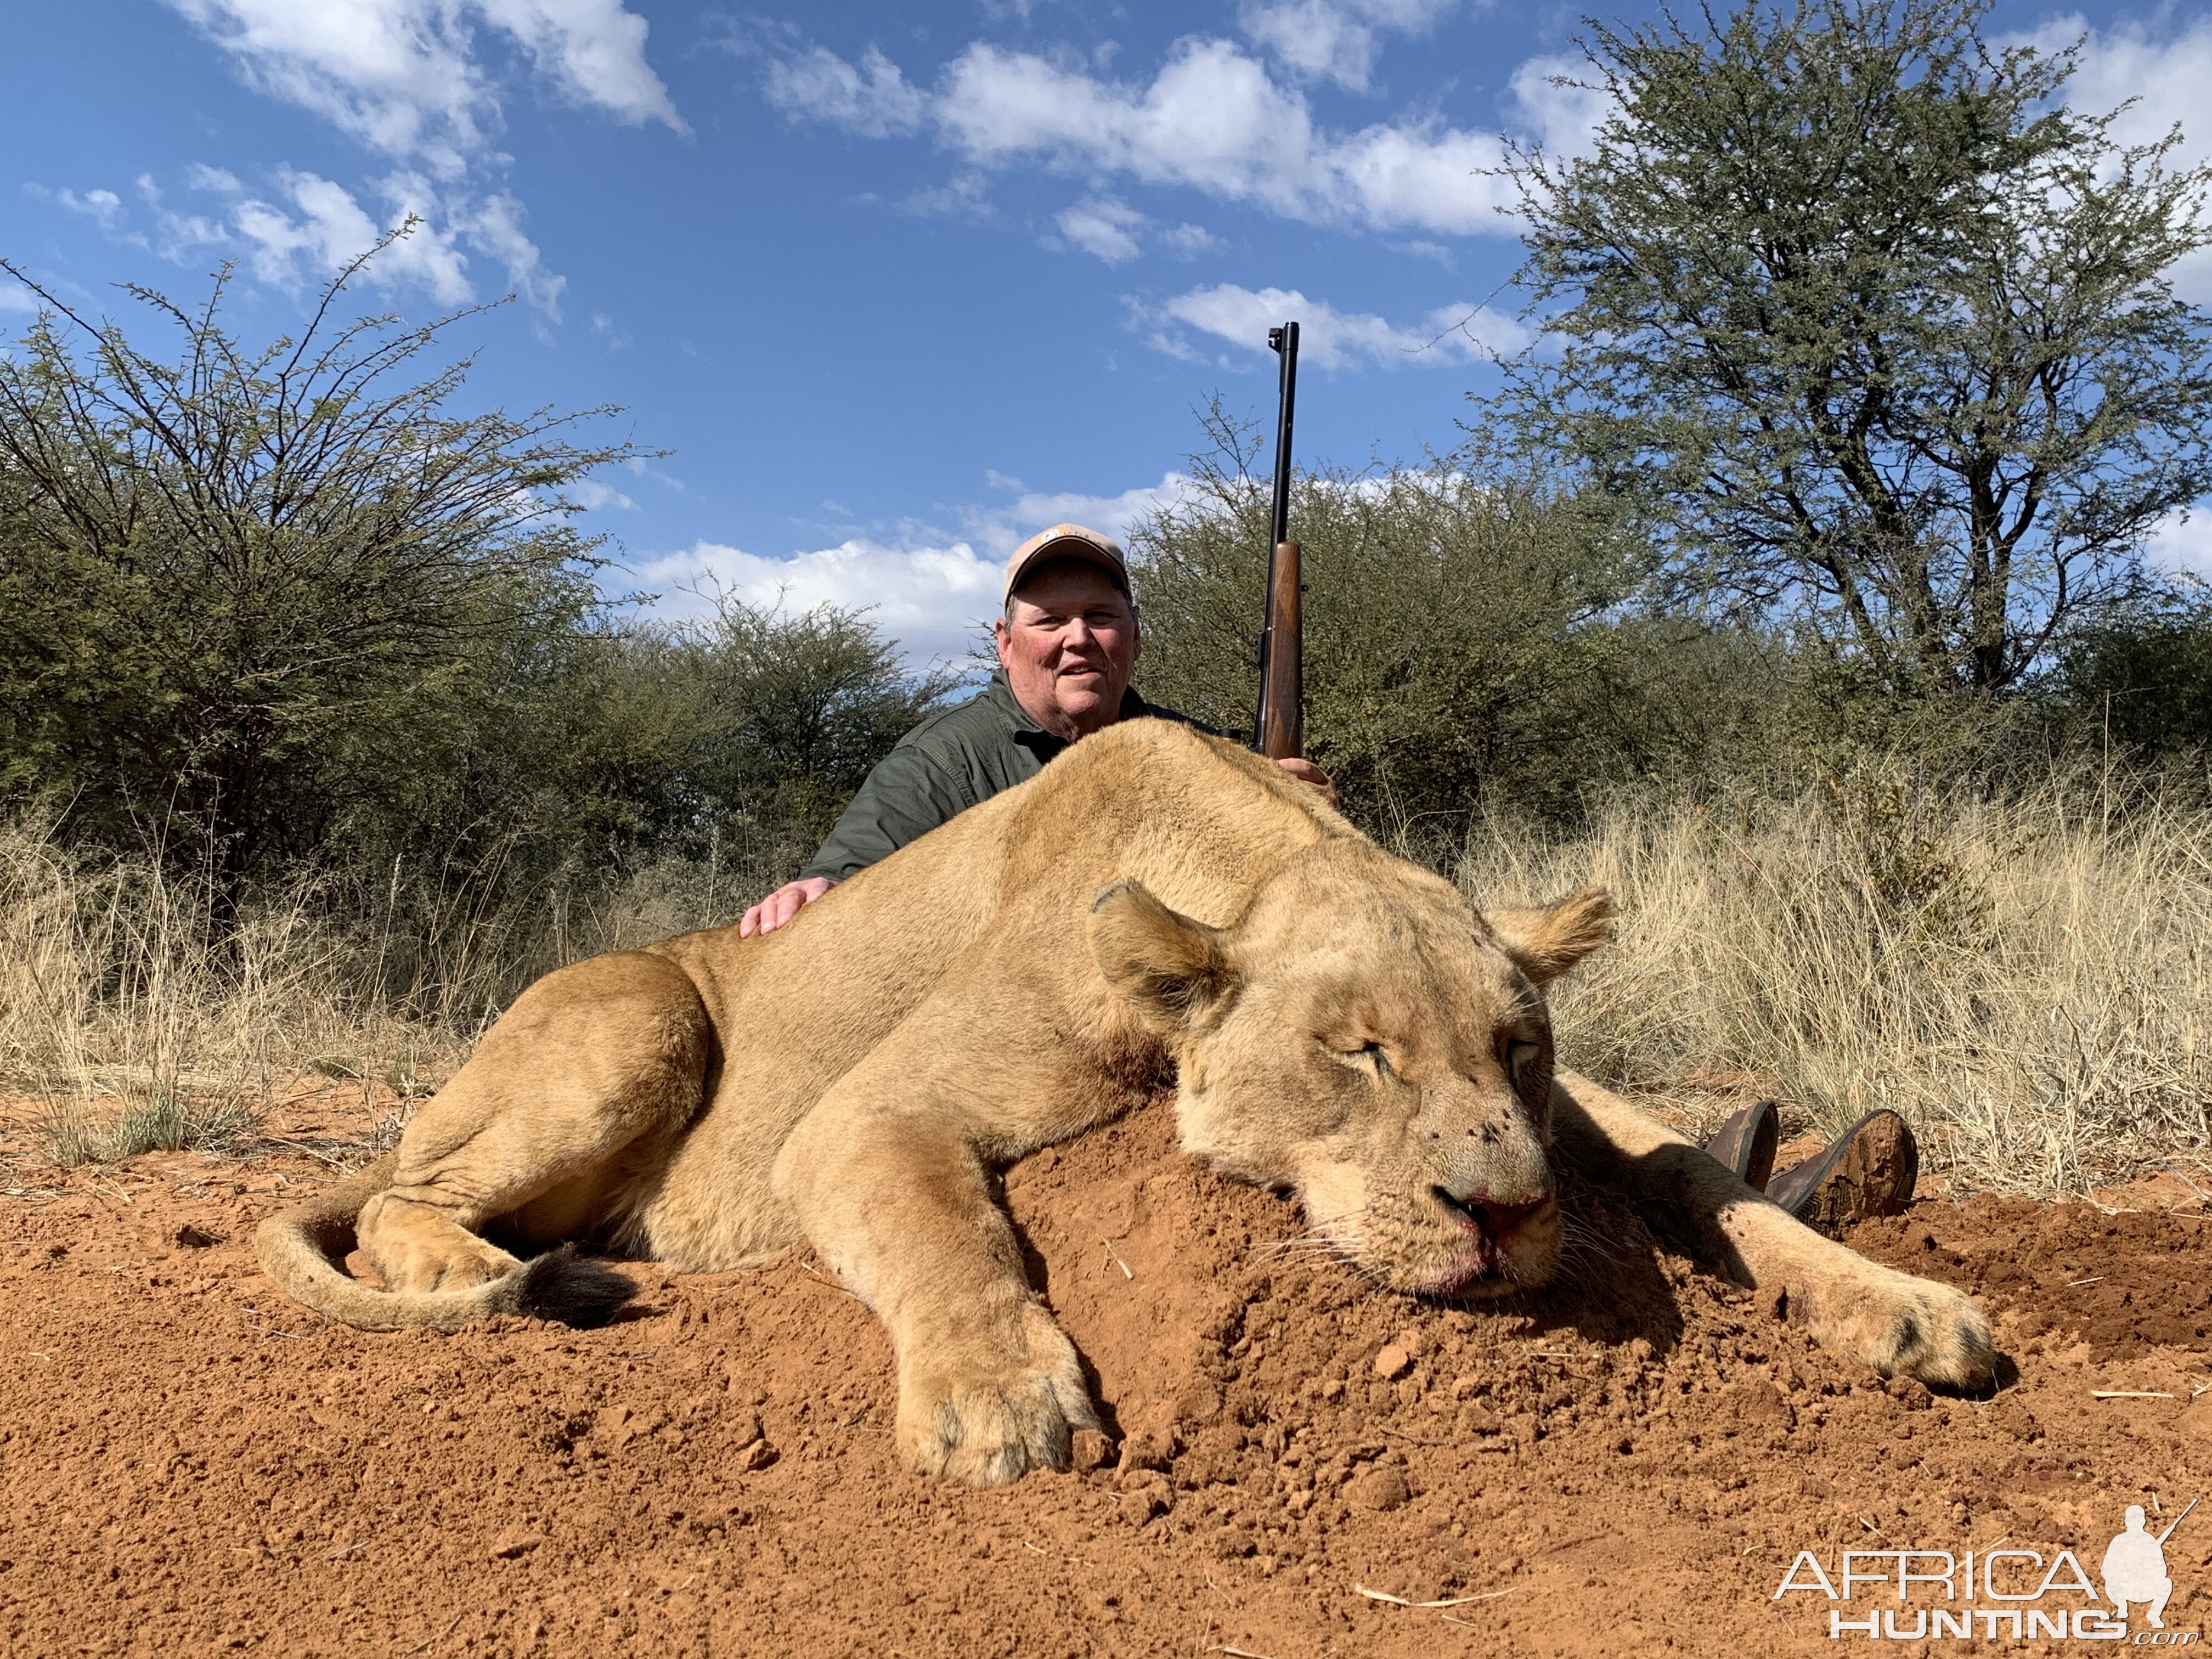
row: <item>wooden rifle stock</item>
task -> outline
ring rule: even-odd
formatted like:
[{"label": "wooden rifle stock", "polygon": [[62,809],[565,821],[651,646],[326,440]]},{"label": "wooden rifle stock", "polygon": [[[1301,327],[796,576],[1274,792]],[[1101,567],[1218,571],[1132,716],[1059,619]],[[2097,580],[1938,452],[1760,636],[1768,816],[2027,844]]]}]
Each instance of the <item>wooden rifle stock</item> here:
[{"label": "wooden rifle stock", "polygon": [[1289,538],[1288,512],[1291,471],[1291,445],[1299,325],[1293,320],[1269,331],[1269,346],[1280,356],[1279,417],[1265,623],[1259,653],[1260,681],[1255,738],[1260,753],[1278,760],[1303,755],[1303,703],[1300,544]]},{"label": "wooden rifle stock", "polygon": [[1275,544],[1270,566],[1258,733],[1260,751],[1272,760],[1299,757],[1303,747],[1302,715],[1303,703],[1301,612],[1301,547],[1297,542],[1286,540]]}]

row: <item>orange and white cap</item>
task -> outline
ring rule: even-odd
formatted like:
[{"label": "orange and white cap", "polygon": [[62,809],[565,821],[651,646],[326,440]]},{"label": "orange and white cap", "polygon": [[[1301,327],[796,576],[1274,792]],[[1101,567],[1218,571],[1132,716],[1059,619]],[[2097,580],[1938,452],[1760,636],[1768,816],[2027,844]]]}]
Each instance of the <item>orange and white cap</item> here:
[{"label": "orange and white cap", "polygon": [[1131,591],[1123,551],[1115,541],[1101,533],[1073,523],[1061,523],[1040,532],[1023,544],[1009,559],[1002,599],[1010,599],[1026,576],[1038,565],[1048,560],[1073,558],[1092,563],[1106,572],[1126,597]]}]

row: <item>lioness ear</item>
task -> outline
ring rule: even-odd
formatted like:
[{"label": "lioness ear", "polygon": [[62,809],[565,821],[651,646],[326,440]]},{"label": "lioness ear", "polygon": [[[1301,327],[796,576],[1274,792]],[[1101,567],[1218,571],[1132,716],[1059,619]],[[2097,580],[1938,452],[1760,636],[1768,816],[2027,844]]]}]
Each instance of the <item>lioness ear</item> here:
[{"label": "lioness ear", "polygon": [[1567,970],[1609,939],[1613,909],[1609,895],[1602,889],[1587,889],[1542,908],[1489,911],[1485,914],[1499,945],[1531,981],[1540,987]]},{"label": "lioness ear", "polygon": [[1224,931],[1176,913],[1132,878],[1109,886],[1094,902],[1088,932],[1093,957],[1110,988],[1135,1005],[1146,1024],[1163,1035],[1174,1035],[1219,1003],[1235,990],[1237,978],[1224,946]]}]

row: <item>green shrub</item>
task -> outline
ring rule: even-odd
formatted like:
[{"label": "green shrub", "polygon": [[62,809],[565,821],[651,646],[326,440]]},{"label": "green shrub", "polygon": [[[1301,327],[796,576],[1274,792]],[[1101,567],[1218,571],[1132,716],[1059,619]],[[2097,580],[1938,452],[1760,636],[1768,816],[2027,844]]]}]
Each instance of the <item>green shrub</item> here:
[{"label": "green shrub", "polygon": [[2078,635],[2063,651],[2053,688],[2081,726],[2142,755],[2201,769],[2207,747],[2212,744],[2212,601],[2190,594],[2174,603],[2148,610],[2121,623]]},{"label": "green shrub", "polygon": [[[1333,776],[1352,815],[1391,844],[1433,860],[1449,856],[1474,815],[1507,810],[1557,821],[1578,817],[1591,789],[1632,778],[1717,774],[1771,757],[1778,732],[1793,717],[1804,665],[1786,641],[1756,629],[1668,611],[1651,580],[1653,555],[1632,520],[1602,496],[1560,493],[1527,476],[1477,480],[1455,461],[1436,460],[1419,469],[1303,474],[1293,485],[1292,527],[1304,550],[1304,634],[1306,751]],[[1208,422],[1217,448],[1193,460],[1197,489],[1136,529],[1132,538],[1146,643],[1139,677],[1147,696],[1242,737],[1251,732],[1267,555],[1268,502],[1241,432],[1215,413]]]}]

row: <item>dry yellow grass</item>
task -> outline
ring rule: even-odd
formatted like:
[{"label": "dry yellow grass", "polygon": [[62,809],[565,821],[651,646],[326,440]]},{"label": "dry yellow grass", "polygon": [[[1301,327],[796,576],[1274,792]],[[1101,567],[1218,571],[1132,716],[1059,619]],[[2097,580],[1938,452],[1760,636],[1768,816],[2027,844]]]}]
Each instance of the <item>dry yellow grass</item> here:
[{"label": "dry yellow grass", "polygon": [[64,1164],[251,1140],[253,1108],[304,1073],[358,1079],[409,1100],[441,1082],[516,988],[561,961],[662,937],[714,918],[713,906],[731,902],[730,878],[677,860],[653,866],[592,901],[562,889],[497,912],[475,906],[464,884],[441,905],[415,892],[398,926],[400,877],[388,881],[383,907],[330,903],[325,885],[307,878],[257,896],[227,929],[210,922],[210,882],[146,857],[101,855],[67,848],[42,818],[0,823],[0,1088],[40,1106],[47,1154]]},{"label": "dry yellow grass", "polygon": [[[1921,1130],[1926,1158],[1959,1186],[2055,1195],[2154,1167],[2206,1168],[2212,1092],[2212,811],[2144,791],[2120,799],[2101,779],[2060,779],[2018,798],[1915,790],[1903,775],[1873,772],[1796,795],[1697,805],[1652,794],[1621,798],[1578,835],[1547,839],[1496,823],[1471,839],[1459,875],[1477,900],[1525,899],[1600,882],[1622,902],[1620,936],[1559,992],[1558,1015],[1566,1057],[1610,1082],[1669,1097],[1694,1121],[1760,1090],[1827,1130],[1878,1104],[1897,1108]],[[558,962],[727,919],[765,876],[669,860],[584,899],[564,889],[490,915],[469,905],[330,903],[310,883],[263,895],[228,937],[208,926],[205,884],[161,874],[151,861],[70,854],[36,819],[0,825],[0,1086],[43,1103],[49,1152],[65,1161],[248,1137],[253,1105],[303,1071],[364,1079],[409,1097],[441,1081],[515,989]]]},{"label": "dry yellow grass", "polygon": [[254,907],[227,937],[210,925],[205,883],[164,872],[155,859],[117,859],[74,854],[57,843],[40,820],[0,825],[0,1080],[42,1103],[48,1152],[63,1163],[234,1139],[250,1127],[250,1107],[289,1073],[349,1048],[386,1047],[396,1057],[420,1041],[392,1021],[362,1018],[343,942],[315,929],[308,893],[295,890]]},{"label": "dry yellow grass", "polygon": [[1924,1156],[1960,1188],[2053,1196],[2154,1168],[2205,1169],[2212,1094],[2212,813],[2150,789],[2119,799],[2106,779],[2057,779],[2017,799],[1915,788],[1902,770],[1875,771],[1783,799],[1698,805],[1649,797],[1620,799],[1577,836],[1544,842],[1495,824],[1472,839],[1459,876],[1479,899],[1549,894],[1594,881],[1613,889],[1624,911],[1617,943],[1581,968],[1557,1000],[1562,1048],[1571,1061],[1614,1084],[1673,1095],[1694,1119],[1742,1100],[1717,1085],[1769,1092],[1831,1133],[1875,1106],[1894,1107],[1920,1130]]}]

